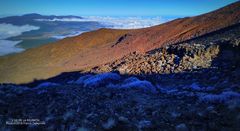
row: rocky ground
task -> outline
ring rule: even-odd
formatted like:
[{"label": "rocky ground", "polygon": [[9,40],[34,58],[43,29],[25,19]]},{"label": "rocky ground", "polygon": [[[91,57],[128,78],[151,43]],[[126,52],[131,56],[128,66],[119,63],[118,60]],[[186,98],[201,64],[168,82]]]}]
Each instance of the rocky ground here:
[{"label": "rocky ground", "polygon": [[[196,39],[154,50],[146,54],[133,53],[117,61],[93,68],[89,73],[67,73],[54,78],[25,85],[18,85],[4,84],[0,85],[0,130],[71,130],[69,131],[82,130],[176,130],[180,131],[195,130],[240,130],[240,63],[239,45],[240,41],[240,26],[234,26],[234,27],[201,37]],[[12,125],[8,123],[16,119],[36,119],[44,123],[38,125],[34,124]]]},{"label": "rocky ground", "polygon": [[[206,86],[207,83],[201,83],[201,80],[195,77],[188,81],[189,77],[195,76],[194,74],[182,75],[178,77],[166,76],[162,78],[162,84],[156,85],[149,81],[134,77],[127,76],[123,76],[113,73],[106,73],[99,75],[82,75],[79,79],[70,81],[65,84],[45,82],[40,84],[34,88],[30,88],[12,85],[4,85],[0,86],[0,99],[1,109],[0,107],[1,130],[13,129],[18,130],[52,130],[56,129],[61,130],[128,130],[215,130],[239,130],[240,114],[240,93],[239,82],[232,82],[231,77],[227,77],[219,76],[220,77],[209,76],[211,81],[217,81],[215,85],[211,86]],[[46,123],[43,125],[25,125],[19,126],[6,125],[6,121],[11,121],[11,119],[38,119]],[[239,70],[238,68],[238,81],[239,79]],[[226,76],[230,74],[221,74]],[[169,83],[171,78],[171,86]]]}]

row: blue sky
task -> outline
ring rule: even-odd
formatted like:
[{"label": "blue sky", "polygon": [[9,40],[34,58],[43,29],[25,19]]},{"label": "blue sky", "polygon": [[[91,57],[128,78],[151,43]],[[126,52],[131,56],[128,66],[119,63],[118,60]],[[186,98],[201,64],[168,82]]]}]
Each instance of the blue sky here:
[{"label": "blue sky", "polygon": [[224,6],[239,0],[0,0],[0,6],[1,4],[0,13],[1,16],[13,15],[17,15],[29,13],[51,14],[58,15],[80,15],[87,16],[85,15],[114,16],[189,16],[196,15],[208,12]]}]

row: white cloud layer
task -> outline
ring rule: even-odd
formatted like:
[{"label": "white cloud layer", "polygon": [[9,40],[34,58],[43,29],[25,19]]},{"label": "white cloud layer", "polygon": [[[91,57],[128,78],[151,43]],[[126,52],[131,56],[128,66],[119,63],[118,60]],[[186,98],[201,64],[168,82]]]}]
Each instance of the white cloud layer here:
[{"label": "white cloud layer", "polygon": [[7,24],[3,23],[5,24],[0,24],[0,39],[4,39],[20,35],[24,32],[30,31],[33,30],[38,30],[39,28],[40,27],[30,25],[16,26],[11,24]]},{"label": "white cloud layer", "polygon": [[0,40],[0,56],[6,55],[12,53],[17,53],[23,51],[25,50],[19,47],[16,47],[17,44],[21,42],[22,41],[16,41],[4,40]]},{"label": "white cloud layer", "polygon": [[25,50],[19,47],[16,47],[17,44],[21,42],[22,41],[15,41],[5,40],[8,38],[20,35],[24,32],[30,31],[33,30],[37,30],[40,28],[38,27],[29,25],[17,26],[11,24],[7,24],[3,23],[5,24],[0,24],[0,56],[6,55],[12,53],[17,53],[22,51]]},{"label": "white cloud layer", "polygon": [[52,36],[52,38],[59,39],[63,39],[67,37],[70,37],[77,36],[85,32],[86,31],[77,31],[79,32],[75,32],[67,35],[58,35]]},{"label": "white cloud layer", "polygon": [[87,20],[79,18],[72,17],[74,18],[63,18],[59,19],[61,18],[46,19],[34,19],[37,21],[50,21],[54,22],[58,21],[67,22],[82,22]]},{"label": "white cloud layer", "polygon": [[161,17],[111,17],[93,16],[89,16],[82,19],[78,18],[69,18],[57,19],[58,18],[51,19],[35,19],[38,21],[55,21],[72,22],[79,22],[94,21],[99,22],[104,25],[108,28],[121,29],[132,29],[143,28],[152,26],[160,24],[165,22],[169,20],[170,19],[165,19]]}]

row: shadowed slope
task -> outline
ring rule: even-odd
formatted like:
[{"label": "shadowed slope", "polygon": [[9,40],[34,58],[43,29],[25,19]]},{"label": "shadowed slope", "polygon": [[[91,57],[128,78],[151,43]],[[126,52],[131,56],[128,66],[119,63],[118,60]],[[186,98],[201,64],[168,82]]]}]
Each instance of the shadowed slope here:
[{"label": "shadowed slope", "polygon": [[143,29],[135,30],[119,30],[103,29],[83,34],[79,36],[71,38],[67,38],[58,42],[50,44],[37,48],[28,50],[20,54],[0,58],[0,82],[9,82],[20,83],[32,81],[34,79],[45,79],[60,73],[63,72],[82,70],[113,61],[119,59],[128,54],[135,51],[143,53],[163,46],[164,45],[176,43],[209,33],[234,24],[239,23],[240,17],[240,2],[238,2],[213,12],[198,16],[189,18],[178,19],[161,25]]}]

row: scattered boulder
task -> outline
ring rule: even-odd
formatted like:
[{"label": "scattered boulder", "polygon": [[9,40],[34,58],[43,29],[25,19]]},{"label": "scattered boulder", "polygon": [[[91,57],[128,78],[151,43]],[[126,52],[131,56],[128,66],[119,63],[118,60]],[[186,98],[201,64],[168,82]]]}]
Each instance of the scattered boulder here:
[{"label": "scattered boulder", "polygon": [[189,130],[186,125],[187,124],[182,123],[180,124],[175,127],[176,131],[188,131]]},{"label": "scattered boulder", "polygon": [[115,73],[105,73],[101,74],[98,74],[90,77],[84,80],[84,87],[98,87],[102,85],[103,85],[103,86],[112,82],[119,81],[121,78],[121,76]]},{"label": "scattered boulder", "polygon": [[122,83],[121,86],[119,88],[129,89],[128,88],[143,89],[145,91],[157,92],[156,91],[156,87],[152,85],[152,83],[148,81],[144,80],[142,81],[134,77],[131,77],[123,81],[123,85]]},{"label": "scattered boulder", "polygon": [[93,75],[88,74],[88,75],[81,76],[81,77],[74,82],[72,83],[79,84],[84,84],[84,81],[89,78],[93,76]]},{"label": "scattered boulder", "polygon": [[112,118],[109,118],[106,122],[102,124],[102,126],[105,130],[109,130],[115,126],[116,126],[116,120]]},{"label": "scattered boulder", "polygon": [[225,103],[230,100],[236,100],[240,99],[240,93],[235,92],[231,91],[225,91],[227,92],[223,92],[220,94],[211,94],[201,95],[199,98],[199,99],[201,102],[210,103]]},{"label": "scattered boulder", "polygon": [[138,128],[141,129],[146,129],[151,127],[152,126],[152,122],[148,120],[143,120],[138,123]]},{"label": "scattered boulder", "polygon": [[40,84],[35,88],[40,88],[51,87],[60,86],[60,84],[49,82],[45,82]]}]

